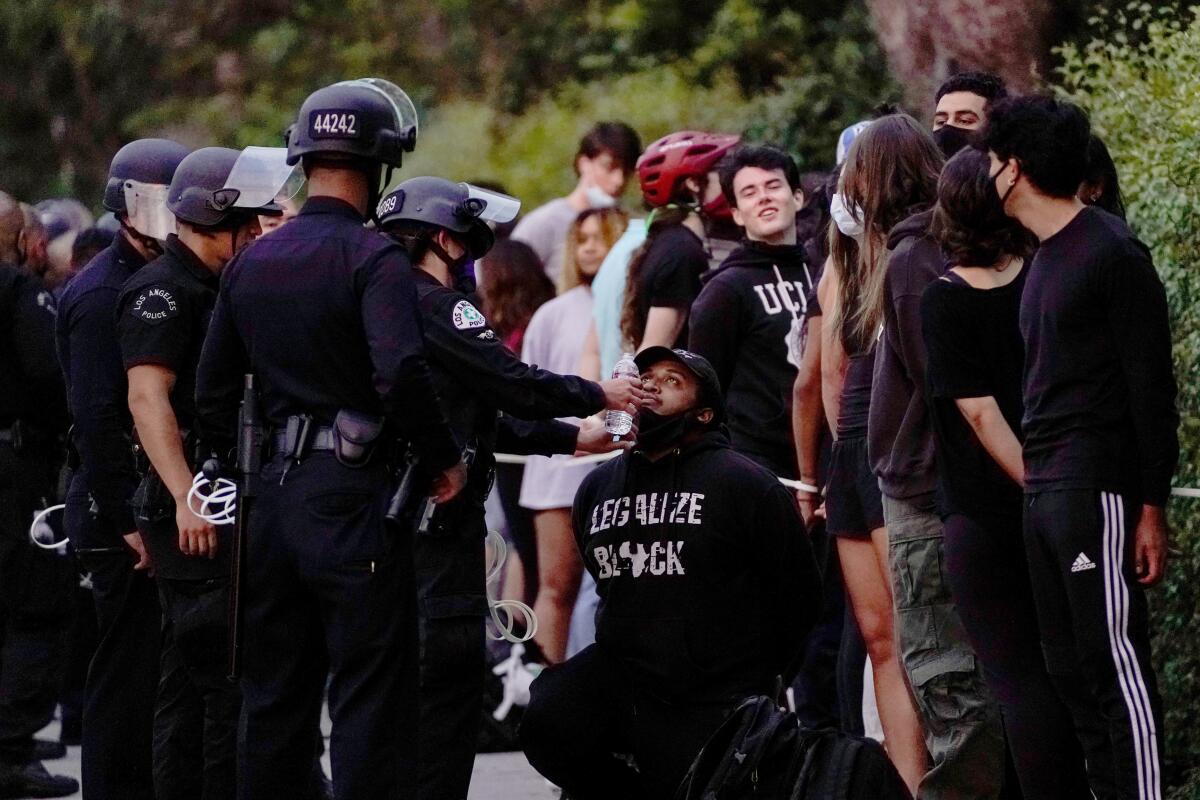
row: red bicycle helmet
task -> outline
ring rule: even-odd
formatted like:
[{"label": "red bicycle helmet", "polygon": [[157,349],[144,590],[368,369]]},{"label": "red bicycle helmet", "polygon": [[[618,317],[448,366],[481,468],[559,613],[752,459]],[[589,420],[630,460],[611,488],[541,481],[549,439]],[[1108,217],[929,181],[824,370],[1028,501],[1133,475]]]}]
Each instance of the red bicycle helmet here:
[{"label": "red bicycle helmet", "polygon": [[[680,131],[665,136],[651,144],[638,160],[636,167],[642,194],[648,204],[659,208],[670,202],[677,187],[686,177],[701,177],[707,174],[724,154],[740,142],[740,136],[692,131]],[[729,208],[723,194],[701,210],[710,216],[729,216]]]}]

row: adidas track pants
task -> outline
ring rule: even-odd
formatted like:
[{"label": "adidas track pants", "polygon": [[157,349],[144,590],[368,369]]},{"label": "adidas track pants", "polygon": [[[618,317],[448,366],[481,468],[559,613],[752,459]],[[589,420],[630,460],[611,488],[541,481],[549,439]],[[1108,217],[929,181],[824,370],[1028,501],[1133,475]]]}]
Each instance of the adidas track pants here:
[{"label": "adidas track pants", "polygon": [[1161,781],[1162,708],[1150,657],[1150,637],[1145,596],[1134,575],[1133,538],[1141,505],[1114,493],[1091,490],[1060,490],[1036,493],[1025,497],[1024,536],[1044,655],[1055,686],[1070,709],[1086,757],[1089,781],[1098,800],[1162,800]]}]

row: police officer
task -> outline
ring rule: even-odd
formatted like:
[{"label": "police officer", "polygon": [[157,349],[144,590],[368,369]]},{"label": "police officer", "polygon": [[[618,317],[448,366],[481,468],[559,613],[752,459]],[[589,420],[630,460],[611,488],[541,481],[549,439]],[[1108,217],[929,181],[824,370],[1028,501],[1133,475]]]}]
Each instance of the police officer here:
[{"label": "police officer", "polygon": [[127,406],[127,384],[115,327],[116,306],[121,287],[135,272],[160,254],[173,220],[164,200],[176,168],[188,152],[183,146],[165,139],[140,139],[126,145],[113,157],[103,203],[121,223],[113,244],[103,251],[70,283],[60,299],[56,328],[59,362],[64,372],[73,426],[72,442],[81,462],[67,493],[65,522],[83,571],[91,573],[99,627],[99,644],[90,667],[86,689],[81,771],[85,800],[140,800],[154,797],[151,770],[151,731],[158,674],[160,609],[146,554],[129,505],[137,482],[131,448],[132,423]]},{"label": "police officer", "polygon": [[294,220],[244,249],[226,268],[196,377],[200,437],[231,437],[245,373],[252,372],[261,386],[261,413],[272,430],[247,534],[243,708],[239,737],[239,799],[298,797],[309,770],[327,673],[332,724],[331,758],[337,799],[395,797],[400,778],[399,746],[402,725],[415,725],[416,632],[410,538],[384,524],[392,483],[386,443],[397,435],[411,442],[432,477],[436,498],[449,501],[465,484],[466,472],[435,395],[424,351],[410,266],[402,247],[362,227],[377,199],[382,179],[416,143],[416,116],[410,100],[398,87],[378,79],[359,79],[321,88],[306,99],[287,137],[289,163],[301,162],[308,180],[308,199]]},{"label": "police officer", "polygon": [[[467,797],[479,725],[485,674],[485,526],[483,505],[490,488],[497,439],[506,452],[543,454],[597,452],[618,447],[597,420],[588,420],[582,429],[552,420],[564,416],[586,417],[605,408],[634,410],[644,395],[637,380],[622,377],[599,384],[574,376],[557,375],[523,363],[506,348],[468,296],[474,290],[471,263],[489,251],[495,238],[487,222],[505,223],[515,217],[519,203],[510,197],[432,176],[409,179],[381,201],[377,215],[382,231],[405,244],[414,267],[426,345],[439,396],[458,445],[473,455],[467,487],[455,500],[441,508],[417,535],[414,544],[421,646],[421,721],[418,746],[419,799],[452,800]],[[520,420],[548,420],[544,425],[531,425]]]},{"label": "police officer", "polygon": [[[58,437],[66,428],[65,396],[53,349],[54,301],[36,278],[23,272],[13,263],[18,256],[15,236],[0,240],[0,387],[0,500],[0,798],[67,796],[79,789],[75,779],[47,774],[40,759],[62,757],[66,750],[56,742],[36,740],[32,736],[52,719],[57,699],[69,620],[73,571],[57,553],[39,550],[30,543],[28,531],[34,512],[53,501],[57,476],[53,457]],[[17,202],[0,192],[0,231],[11,231],[23,214]]]},{"label": "police officer", "polygon": [[167,235],[163,254],[134,275],[124,286],[117,305],[117,329],[129,386],[129,404],[140,446],[150,463],[134,498],[135,519],[154,568],[164,618],[160,679],[154,729],[154,781],[157,799],[198,798],[217,800],[234,797],[236,778],[236,728],[241,692],[227,678],[229,545],[228,526],[220,530],[192,513],[186,499],[196,470],[195,371],[216,296],[220,272],[233,256],[260,233],[258,214],[279,215],[283,211],[272,202],[275,186],[258,193],[239,183],[233,171],[264,173],[246,163],[259,164],[269,173],[272,157],[283,167],[286,151],[281,148],[258,148],[246,152],[209,146],[189,154],[177,168],[168,191],[167,206],[176,218],[177,233]]}]

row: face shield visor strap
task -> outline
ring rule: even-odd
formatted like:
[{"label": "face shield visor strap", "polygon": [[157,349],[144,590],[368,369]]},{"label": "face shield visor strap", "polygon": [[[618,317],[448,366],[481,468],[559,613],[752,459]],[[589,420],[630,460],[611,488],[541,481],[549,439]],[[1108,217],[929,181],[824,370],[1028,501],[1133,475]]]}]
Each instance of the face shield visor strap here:
[{"label": "face shield visor strap", "polygon": [[458,214],[485,222],[501,224],[510,222],[515,219],[520,210],[521,202],[514,197],[480,188],[467,183],[459,184],[467,193],[467,198],[460,205]]},{"label": "face shield visor strap", "polygon": [[431,234],[426,242],[428,249],[436,255],[446,266],[452,277],[457,280],[462,267],[469,261],[470,257],[469,248],[464,247],[464,252],[459,258],[455,259],[437,242],[435,234]]},{"label": "face shield visor strap", "polygon": [[378,206],[392,179],[393,167],[378,161],[367,162],[365,173],[368,187],[367,208],[367,220],[373,223],[376,228],[380,227],[380,221],[378,213]]},{"label": "face shield visor strap", "polygon": [[141,236],[161,242],[177,230],[175,218],[167,205],[168,186],[163,184],[147,184],[128,180],[124,182],[123,190],[126,207],[126,225]]}]

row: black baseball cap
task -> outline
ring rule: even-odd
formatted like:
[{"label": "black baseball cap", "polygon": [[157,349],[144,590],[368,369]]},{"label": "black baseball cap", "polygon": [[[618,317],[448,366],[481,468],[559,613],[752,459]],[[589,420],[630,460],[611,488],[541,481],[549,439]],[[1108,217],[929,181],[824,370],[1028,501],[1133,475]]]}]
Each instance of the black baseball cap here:
[{"label": "black baseball cap", "polygon": [[698,397],[701,407],[711,408],[714,413],[712,424],[717,424],[723,421],[725,414],[725,406],[719,377],[710,362],[702,356],[683,349],[673,349],[663,346],[652,346],[638,353],[634,359],[639,371],[643,372],[652,366],[664,360],[670,360],[685,366],[699,381],[699,390]]}]

